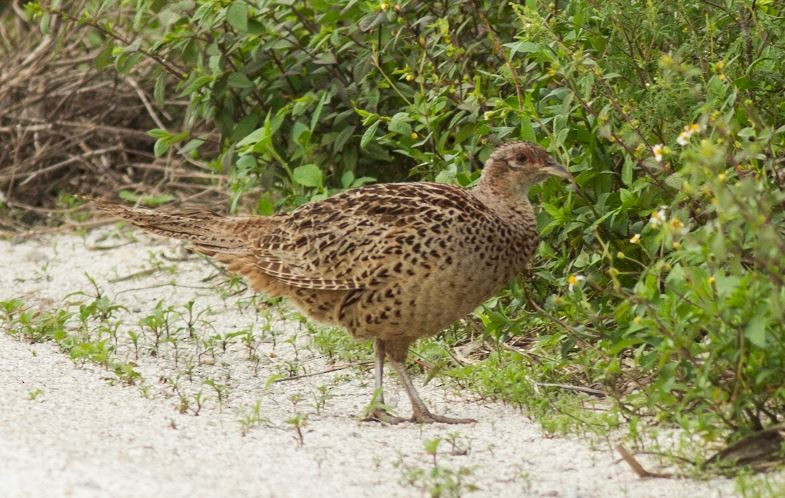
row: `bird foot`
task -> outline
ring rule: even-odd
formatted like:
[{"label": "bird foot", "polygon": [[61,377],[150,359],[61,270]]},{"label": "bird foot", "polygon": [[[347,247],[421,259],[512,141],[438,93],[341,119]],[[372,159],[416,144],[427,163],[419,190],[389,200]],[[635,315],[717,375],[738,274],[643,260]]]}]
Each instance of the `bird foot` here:
[{"label": "bird foot", "polygon": [[378,422],[383,424],[394,425],[409,421],[409,419],[397,416],[392,414],[382,407],[377,407],[372,409],[363,420],[367,422]]},{"label": "bird foot", "polygon": [[425,424],[433,423],[456,424],[466,424],[477,423],[477,420],[469,418],[455,418],[434,414],[427,411],[416,411],[409,420],[410,422]]}]

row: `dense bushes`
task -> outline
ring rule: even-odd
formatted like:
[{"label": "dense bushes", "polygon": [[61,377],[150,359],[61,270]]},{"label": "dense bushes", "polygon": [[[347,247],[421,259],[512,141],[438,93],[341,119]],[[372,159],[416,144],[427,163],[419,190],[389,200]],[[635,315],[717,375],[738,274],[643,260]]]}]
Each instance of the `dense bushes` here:
[{"label": "dense bushes", "polygon": [[[179,2],[93,0],[83,4],[29,5],[43,23],[52,14],[75,18],[106,45],[100,63],[112,63],[121,74],[132,74],[139,60],[156,60],[155,105],[172,113],[166,129],[153,130],[158,155],[172,150],[197,159],[206,138],[195,130],[218,129],[220,152],[205,158],[214,170],[229,174],[234,204],[250,197],[261,214],[370,180],[434,179],[469,184],[495,142],[512,139],[537,140],[572,168],[578,188],[548,182],[531,193],[539,207],[543,241],[531,275],[479,314],[489,334],[499,341],[526,334],[537,361],[502,349],[487,361],[505,371],[525,372],[526,379],[598,385],[617,401],[617,413],[637,428],[643,418],[667,419],[709,438],[747,432],[783,420],[785,412],[784,257],[785,65],[785,7],[776,2],[743,0],[662,2],[581,0],[551,3],[529,0],[519,5],[488,1],[451,2],[316,0],[305,2],[189,0]],[[530,383],[490,382],[484,366],[464,370],[497,394],[526,401]],[[183,114],[170,101],[189,99]]]}]

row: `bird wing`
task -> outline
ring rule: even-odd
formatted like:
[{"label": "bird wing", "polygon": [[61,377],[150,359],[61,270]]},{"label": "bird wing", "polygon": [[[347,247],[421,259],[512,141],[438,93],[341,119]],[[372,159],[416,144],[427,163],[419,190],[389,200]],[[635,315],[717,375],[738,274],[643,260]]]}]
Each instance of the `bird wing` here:
[{"label": "bird wing", "polygon": [[418,241],[431,243],[446,235],[448,225],[467,218],[460,215],[468,210],[485,211],[484,206],[466,190],[453,186],[428,183],[399,183],[374,185],[348,191],[321,201],[307,204],[280,218],[272,230],[268,229],[251,235],[257,270],[290,285],[303,288],[331,290],[347,290],[377,287],[390,276],[388,267],[390,260],[402,259],[405,252]]}]

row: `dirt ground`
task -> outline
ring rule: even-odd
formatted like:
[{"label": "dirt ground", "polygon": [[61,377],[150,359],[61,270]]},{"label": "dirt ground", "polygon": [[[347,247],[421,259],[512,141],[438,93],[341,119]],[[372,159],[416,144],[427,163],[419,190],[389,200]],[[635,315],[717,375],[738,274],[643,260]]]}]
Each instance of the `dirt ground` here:
[{"label": "dirt ground", "polygon": [[[112,361],[133,368],[139,375],[130,386],[118,373],[92,362],[74,361],[53,342],[30,343],[13,334],[0,333],[0,496],[150,497],[210,496],[298,497],[427,496],[440,491],[442,496],[635,497],[736,497],[733,480],[639,479],[611,448],[611,442],[594,446],[576,438],[550,437],[516,408],[485,401],[434,380],[422,389],[423,398],[439,413],[477,418],[478,424],[462,426],[404,424],[392,427],[359,420],[372,392],[372,372],[354,367],[327,372],[352,360],[337,358],[332,364],[315,342],[335,340],[336,332],[315,336],[304,322],[280,306],[264,307],[249,291],[235,292],[221,273],[201,257],[184,254],[177,243],[107,228],[82,236],[61,235],[20,242],[0,241],[0,301],[20,297],[28,308],[64,308],[77,313],[96,298],[91,277],[109,304],[121,306],[104,322],[93,319],[84,333],[72,319],[68,330],[113,345]],[[388,402],[405,415],[410,406],[393,374],[386,378]],[[434,457],[425,450],[437,437],[441,440]],[[270,380],[294,373],[304,377],[275,383]]]}]

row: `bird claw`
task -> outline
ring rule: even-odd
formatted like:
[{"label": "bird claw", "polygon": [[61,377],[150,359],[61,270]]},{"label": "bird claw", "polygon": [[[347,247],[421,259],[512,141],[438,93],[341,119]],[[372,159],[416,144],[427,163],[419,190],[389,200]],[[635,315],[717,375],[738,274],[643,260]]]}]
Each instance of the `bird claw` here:
[{"label": "bird claw", "polygon": [[408,419],[394,415],[390,413],[385,409],[380,407],[372,409],[368,415],[362,420],[368,422],[378,422],[383,424],[394,425],[409,421]]},{"label": "bird claw", "polygon": [[410,422],[425,424],[433,423],[456,424],[466,424],[477,423],[477,420],[470,418],[456,418],[439,415],[425,411],[423,412],[415,412],[409,420]]}]

